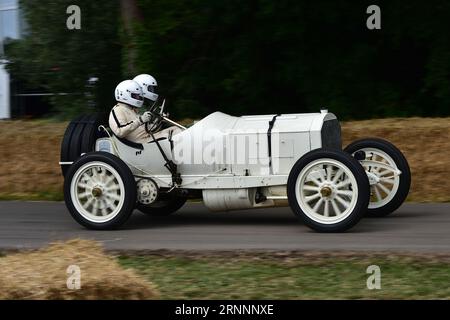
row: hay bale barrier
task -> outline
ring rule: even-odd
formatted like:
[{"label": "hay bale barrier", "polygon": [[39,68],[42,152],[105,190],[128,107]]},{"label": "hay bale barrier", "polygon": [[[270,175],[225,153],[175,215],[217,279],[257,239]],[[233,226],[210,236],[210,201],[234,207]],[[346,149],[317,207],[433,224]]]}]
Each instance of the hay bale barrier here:
[{"label": "hay bale barrier", "polygon": [[[154,285],[139,276],[133,271],[129,269],[123,269],[113,258],[105,254],[101,245],[94,241],[80,240],[71,240],[67,242],[58,242],[37,251],[13,254],[0,258],[0,299],[19,299],[42,300],[47,299],[82,300],[135,299],[158,299],[159,294]],[[78,266],[80,271],[80,289],[75,289],[77,282],[70,278]],[[69,266],[77,266],[73,267],[68,270]]]},{"label": "hay bale barrier", "polygon": [[[60,155],[60,145],[67,123],[39,120],[31,121],[2,121],[0,128],[0,199],[13,200],[63,200],[62,190],[63,178],[58,164]],[[446,151],[450,149],[450,117],[445,118],[405,118],[379,119],[343,122],[342,127],[344,147],[356,139],[370,137],[377,137],[389,140],[402,150],[410,164],[412,175],[412,183],[408,201],[419,202],[449,202],[450,180],[441,178],[448,176],[450,169],[450,158],[446,156]],[[189,119],[181,122],[187,124],[193,121]]]}]

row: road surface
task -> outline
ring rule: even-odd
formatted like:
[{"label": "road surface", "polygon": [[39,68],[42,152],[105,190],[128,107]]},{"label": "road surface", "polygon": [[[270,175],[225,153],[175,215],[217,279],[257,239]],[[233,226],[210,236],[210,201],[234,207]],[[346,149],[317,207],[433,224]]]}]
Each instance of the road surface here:
[{"label": "road surface", "polygon": [[450,204],[406,204],[390,217],[384,218],[365,218],[355,227],[345,234],[322,234],[314,232],[299,222],[288,208],[248,210],[225,213],[211,213],[201,204],[189,203],[173,216],[165,217],[148,217],[136,211],[121,231],[92,231],[84,229],[72,219],[63,203],[47,202],[0,202],[0,250],[8,249],[38,248],[52,241],[76,238],[94,239],[102,242],[107,249],[116,250],[152,250],[165,249],[188,250],[252,250],[256,249],[283,250],[314,250],[327,251],[342,250],[426,252],[450,253]]}]

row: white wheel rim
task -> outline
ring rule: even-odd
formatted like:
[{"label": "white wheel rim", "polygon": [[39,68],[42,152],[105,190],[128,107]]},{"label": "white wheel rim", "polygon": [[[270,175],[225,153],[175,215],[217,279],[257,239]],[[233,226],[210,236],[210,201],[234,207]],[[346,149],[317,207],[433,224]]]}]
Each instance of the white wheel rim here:
[{"label": "white wheel rim", "polygon": [[111,166],[102,162],[89,162],[80,167],[73,176],[70,189],[72,202],[79,214],[89,221],[96,223],[103,223],[114,219],[123,207],[125,195],[125,189],[122,179],[117,171]]},{"label": "white wheel rim", "polygon": [[382,207],[391,201],[394,197],[398,190],[400,182],[400,176],[396,172],[398,168],[394,160],[385,152],[379,149],[373,148],[364,148],[357,151],[364,151],[366,154],[366,160],[371,160],[385,164],[386,164],[395,170],[390,170],[385,167],[381,168],[375,164],[371,165],[363,165],[366,172],[369,172],[377,176],[379,182],[375,184],[371,185],[371,193],[369,205],[369,209],[374,209]]},{"label": "white wheel rim", "polygon": [[358,188],[356,179],[350,169],[340,162],[332,159],[325,158],[316,160],[312,162],[302,169],[297,178],[295,187],[296,195],[296,199],[302,211],[310,218],[316,222],[323,224],[333,224],[338,223],[346,219],[353,211],[356,205],[358,196]]}]

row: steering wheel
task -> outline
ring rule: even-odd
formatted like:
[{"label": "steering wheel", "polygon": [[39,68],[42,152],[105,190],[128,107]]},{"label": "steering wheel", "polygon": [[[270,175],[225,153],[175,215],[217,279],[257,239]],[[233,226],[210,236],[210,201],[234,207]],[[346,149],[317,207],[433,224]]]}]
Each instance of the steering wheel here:
[{"label": "steering wheel", "polygon": [[162,104],[159,108],[159,112],[155,112],[158,108],[155,101],[155,104],[148,110],[150,111],[152,115],[152,119],[148,122],[145,125],[145,129],[147,133],[153,132],[151,133],[153,133],[157,131],[161,128],[163,120],[165,103],[165,99]]}]

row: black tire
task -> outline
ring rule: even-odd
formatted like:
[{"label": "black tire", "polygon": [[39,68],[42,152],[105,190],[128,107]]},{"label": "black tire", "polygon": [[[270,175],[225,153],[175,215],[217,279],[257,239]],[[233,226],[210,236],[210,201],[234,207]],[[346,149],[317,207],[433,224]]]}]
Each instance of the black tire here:
[{"label": "black tire", "polygon": [[96,114],[92,114],[94,115],[90,115],[86,122],[84,129],[82,133],[82,138],[80,150],[81,154],[84,153],[93,152],[95,148],[95,144],[97,139],[105,135],[104,133],[99,131],[98,128],[101,124],[99,116]]},{"label": "black tire", "polygon": [[[352,227],[364,216],[369,200],[369,184],[367,176],[364,170],[357,160],[346,153],[338,150],[334,150],[316,149],[306,154],[296,162],[290,172],[287,184],[287,190],[289,205],[297,217],[310,228],[319,232],[344,232]],[[297,180],[307,166],[313,162],[321,159],[330,159],[338,162],[349,170],[355,179],[358,190],[353,208],[346,216],[344,220],[333,223],[322,223],[313,219],[301,209],[297,196],[296,187]]]},{"label": "black tire", "polygon": [[[70,122],[65,132],[61,146],[61,162],[73,162],[79,158],[81,154],[94,151],[96,140],[105,135],[97,130],[101,123],[99,114],[91,114],[89,115],[83,115]],[[63,176],[65,176],[70,166],[66,165],[61,165]]]},{"label": "black tire", "polygon": [[81,156],[81,150],[82,134],[87,122],[88,121],[90,116],[88,115],[84,115],[76,125],[76,126],[73,132],[70,146],[69,151],[69,158],[73,161],[77,159]]},{"label": "black tire", "polygon": [[[71,121],[65,131],[61,145],[61,149],[60,160],[62,162],[72,162],[72,160],[69,153],[71,145],[73,133],[79,122],[83,116],[78,116],[75,120]],[[65,176],[68,170],[69,166],[65,165],[61,166],[63,176]]]},{"label": "black tire", "polygon": [[183,207],[187,200],[187,198],[178,196],[174,194],[175,195],[169,194],[160,194],[157,201],[149,205],[145,205],[138,203],[137,208],[139,211],[147,215],[154,216],[167,216],[177,211]]},{"label": "black tire", "polygon": [[[88,229],[101,230],[108,230],[118,228],[126,222],[135,208],[137,195],[136,184],[134,177],[129,167],[119,158],[111,154],[103,152],[93,152],[85,155],[78,159],[68,170],[64,183],[64,196],[66,205],[73,218],[80,224]],[[101,162],[110,166],[116,170],[122,180],[124,188],[124,200],[119,212],[111,220],[104,222],[94,222],[87,219],[75,208],[71,194],[71,185],[73,177],[81,167],[90,162]]]},{"label": "black tire", "polygon": [[395,163],[397,167],[401,172],[399,185],[395,195],[387,204],[377,208],[370,208],[370,202],[367,212],[367,216],[374,217],[383,217],[389,215],[400,207],[406,199],[410,190],[411,180],[411,174],[409,165],[405,157],[400,150],[391,143],[382,139],[376,138],[368,138],[355,141],[346,147],[344,151],[350,154],[353,154],[358,151],[365,148],[371,148],[380,150],[389,155]]}]

